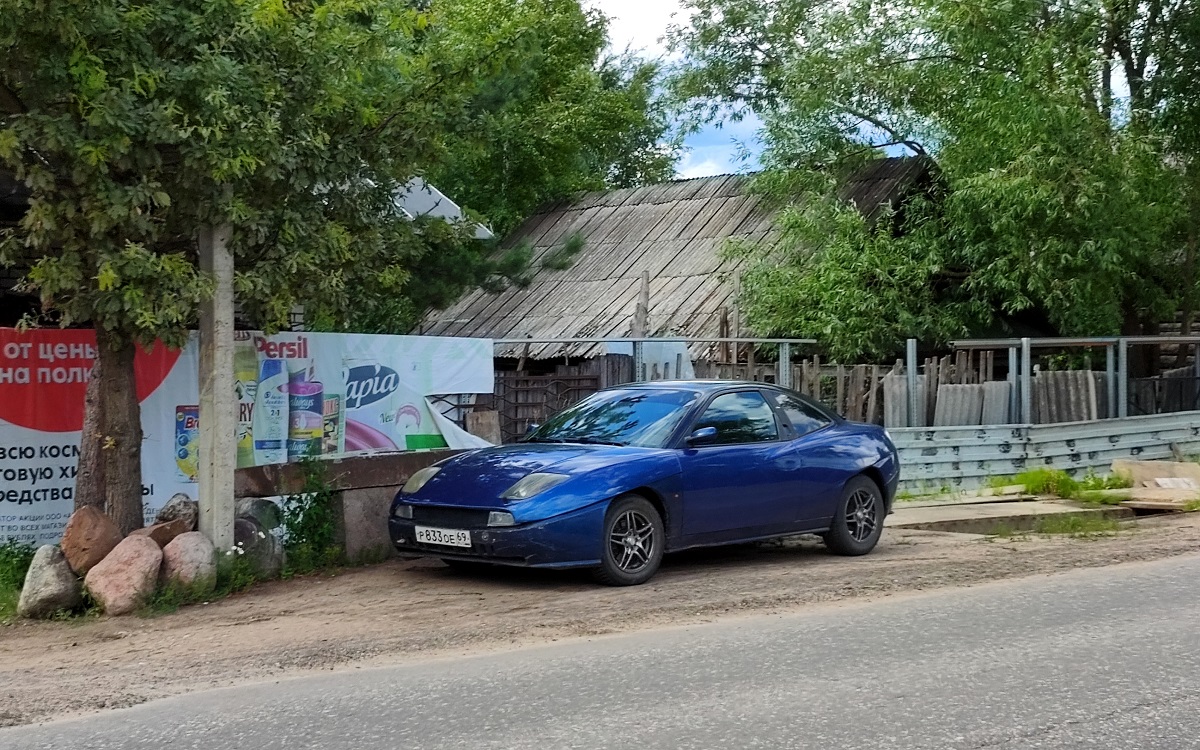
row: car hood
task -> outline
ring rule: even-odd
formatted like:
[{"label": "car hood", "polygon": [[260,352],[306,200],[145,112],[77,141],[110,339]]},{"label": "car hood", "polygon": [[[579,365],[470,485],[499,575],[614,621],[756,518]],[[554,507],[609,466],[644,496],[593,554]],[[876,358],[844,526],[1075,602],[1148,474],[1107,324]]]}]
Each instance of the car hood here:
[{"label": "car hood", "polygon": [[410,497],[411,501],[487,507],[502,505],[501,495],[524,476],[537,472],[553,472],[573,476],[654,452],[652,449],[598,445],[523,443],[482,449],[458,455],[441,464],[441,470],[421,490]]}]

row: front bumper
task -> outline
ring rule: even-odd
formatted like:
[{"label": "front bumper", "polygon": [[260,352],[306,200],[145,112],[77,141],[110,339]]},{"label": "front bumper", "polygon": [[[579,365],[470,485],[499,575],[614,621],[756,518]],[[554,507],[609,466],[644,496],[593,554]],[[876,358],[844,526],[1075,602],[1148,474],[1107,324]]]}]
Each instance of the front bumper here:
[{"label": "front bumper", "polygon": [[415,527],[433,525],[394,517],[388,519],[390,538],[396,550],[404,554],[530,567],[579,567],[599,564],[605,503],[599,503],[545,520],[508,527],[467,528],[471,538],[471,548],[415,542]]}]

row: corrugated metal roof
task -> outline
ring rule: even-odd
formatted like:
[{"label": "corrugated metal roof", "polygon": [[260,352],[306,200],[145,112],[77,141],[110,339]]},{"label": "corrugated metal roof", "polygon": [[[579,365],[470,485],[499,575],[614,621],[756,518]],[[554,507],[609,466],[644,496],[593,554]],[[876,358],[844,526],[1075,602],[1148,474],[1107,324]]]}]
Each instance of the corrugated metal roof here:
[{"label": "corrugated metal roof", "polygon": [[[748,193],[749,175],[722,175],[627,189],[589,193],[574,201],[550,204],[522,224],[504,243],[507,248],[528,240],[534,247],[534,263],[577,231],[586,243],[567,270],[539,269],[528,288],[512,287],[496,294],[480,290],[469,291],[448,309],[429,313],[420,329],[423,334],[513,339],[630,337],[643,271],[650,272],[650,330],[655,336],[719,337],[722,308],[734,311],[737,265],[720,257],[726,241],[734,237],[767,243],[777,238],[770,211],[760,196]],[[910,189],[930,168],[927,160],[894,158],[876,161],[847,181],[841,193],[871,219],[879,215],[881,203],[890,203]],[[598,354],[594,346],[533,345],[527,354],[534,359]],[[497,356],[522,356],[524,345],[497,348]]]}]

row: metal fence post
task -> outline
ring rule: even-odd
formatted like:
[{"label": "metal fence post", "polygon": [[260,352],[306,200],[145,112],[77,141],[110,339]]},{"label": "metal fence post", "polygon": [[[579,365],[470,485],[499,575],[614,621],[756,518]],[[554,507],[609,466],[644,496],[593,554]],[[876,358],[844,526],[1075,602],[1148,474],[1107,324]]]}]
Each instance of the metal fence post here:
[{"label": "metal fence post", "polygon": [[791,346],[790,342],[779,343],[777,373],[777,384],[784,388],[792,388],[791,354]]},{"label": "metal fence post", "polygon": [[645,363],[644,356],[644,340],[639,339],[632,342],[633,354],[633,376],[634,382],[642,382],[646,381]]},{"label": "metal fence post", "polygon": [[917,416],[921,407],[917,386],[917,341],[914,337],[907,340],[906,353],[907,364],[906,375],[908,395],[908,413],[906,423],[908,427],[917,427]]},{"label": "metal fence post", "polygon": [[1118,340],[1117,405],[1117,416],[1123,418],[1128,416],[1128,393],[1129,377],[1128,344],[1127,339],[1122,338]]},{"label": "metal fence post", "polygon": [[1118,415],[1117,402],[1117,387],[1115,357],[1114,347],[1112,343],[1106,345],[1106,387],[1108,406],[1106,413],[1107,418],[1114,418]]},{"label": "metal fence post", "polygon": [[1021,409],[1021,423],[1026,424],[1033,424],[1032,403],[1032,368],[1031,343],[1029,337],[1023,337],[1021,341],[1021,380],[1020,387]]},{"label": "metal fence post", "polygon": [[1019,407],[1018,376],[1018,352],[1016,347],[1008,347],[1008,371],[1007,380],[1010,385],[1009,394],[1009,420],[1014,422],[1018,421]]}]

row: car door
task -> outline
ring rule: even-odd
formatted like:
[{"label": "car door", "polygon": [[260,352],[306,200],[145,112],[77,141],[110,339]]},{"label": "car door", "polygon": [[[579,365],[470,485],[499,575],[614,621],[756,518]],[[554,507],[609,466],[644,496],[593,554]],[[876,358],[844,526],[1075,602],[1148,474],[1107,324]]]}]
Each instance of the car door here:
[{"label": "car door", "polygon": [[843,463],[837,451],[837,433],[831,429],[835,420],[821,409],[797,394],[785,391],[768,391],[768,397],[780,412],[783,438],[792,447],[788,454],[787,501],[780,506],[785,515],[781,522],[792,530],[807,530],[825,526],[832,515],[845,480]]},{"label": "car door", "polygon": [[683,447],[680,458],[683,493],[683,529],[686,543],[698,544],[768,535],[777,531],[781,519],[779,506],[786,490],[780,485],[785,481],[778,462],[788,454],[788,448],[780,439],[780,427],[775,411],[757,388],[717,394],[699,414],[688,433],[707,427],[715,428],[717,437],[703,444]]}]

